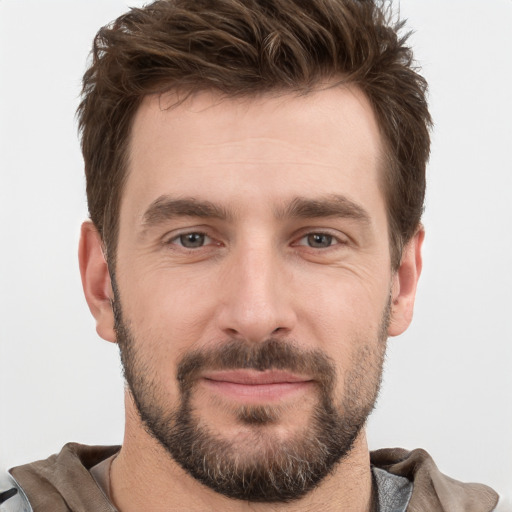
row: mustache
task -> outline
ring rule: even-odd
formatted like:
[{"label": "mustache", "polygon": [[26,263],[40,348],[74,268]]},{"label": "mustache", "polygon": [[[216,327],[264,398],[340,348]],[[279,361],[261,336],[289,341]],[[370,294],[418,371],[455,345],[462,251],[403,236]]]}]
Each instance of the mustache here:
[{"label": "mustache", "polygon": [[309,376],[325,389],[329,390],[333,388],[336,372],[335,364],[328,356],[319,350],[305,350],[299,347],[292,341],[286,341],[270,338],[260,343],[250,343],[240,340],[230,340],[218,346],[207,349],[193,351],[183,356],[177,367],[177,378],[182,392],[188,392],[202,372],[209,370],[222,370],[251,369],[259,371],[272,370],[283,370],[299,374],[305,374]]}]

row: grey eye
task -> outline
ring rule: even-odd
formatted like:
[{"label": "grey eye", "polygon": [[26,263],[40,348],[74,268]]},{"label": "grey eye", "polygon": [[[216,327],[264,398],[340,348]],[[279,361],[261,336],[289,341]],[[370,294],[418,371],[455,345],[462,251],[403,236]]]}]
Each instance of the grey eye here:
[{"label": "grey eye", "polygon": [[333,236],[326,234],[318,233],[314,233],[316,234],[311,234],[307,235],[307,245],[313,248],[326,248],[331,246],[333,241]]},{"label": "grey eye", "polygon": [[205,243],[206,235],[201,233],[189,233],[178,236],[179,244],[186,248],[195,248],[202,247]]}]

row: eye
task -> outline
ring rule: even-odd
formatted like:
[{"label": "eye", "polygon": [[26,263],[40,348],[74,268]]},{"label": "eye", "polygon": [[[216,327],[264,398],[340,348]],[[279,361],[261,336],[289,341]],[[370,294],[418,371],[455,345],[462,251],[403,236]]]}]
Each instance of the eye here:
[{"label": "eye", "polygon": [[327,248],[340,243],[339,240],[332,235],[324,233],[311,233],[304,236],[299,240],[297,245],[305,245],[309,247],[314,248],[320,249]]},{"label": "eye", "polygon": [[212,239],[204,233],[196,232],[192,232],[179,235],[169,241],[169,243],[181,246],[185,248],[190,249],[199,248],[212,243]]}]

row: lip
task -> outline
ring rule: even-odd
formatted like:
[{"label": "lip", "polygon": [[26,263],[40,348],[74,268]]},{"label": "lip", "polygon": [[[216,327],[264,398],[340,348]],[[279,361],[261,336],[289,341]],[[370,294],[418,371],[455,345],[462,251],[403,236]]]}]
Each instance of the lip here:
[{"label": "lip", "polygon": [[280,370],[261,371],[246,369],[238,370],[208,372],[202,376],[202,381],[208,389],[229,399],[246,403],[261,403],[278,402],[304,392],[313,384],[313,380],[307,377]]}]

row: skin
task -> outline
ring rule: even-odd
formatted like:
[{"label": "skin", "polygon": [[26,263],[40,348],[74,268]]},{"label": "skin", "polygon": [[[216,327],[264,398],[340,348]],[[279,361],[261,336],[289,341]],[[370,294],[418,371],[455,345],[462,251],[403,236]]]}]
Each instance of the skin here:
[{"label": "skin", "polygon": [[[392,272],[385,200],[382,191],[382,140],[375,116],[365,96],[353,86],[322,89],[301,97],[289,94],[240,99],[221,99],[213,93],[196,94],[178,107],[165,108],[175,102],[173,95],[146,98],[135,116],[131,138],[129,171],[121,202],[116,274],[124,315],[168,407],[176,407],[179,393],[175,376],[177,360],[191,350],[211,347],[228,338],[259,344],[271,336],[294,340],[304,350],[321,350],[337,365],[335,396],[340,402],[344,392],[343,378],[349,371],[361,338],[378,354],[378,331],[387,302],[392,300],[388,336],[400,335],[411,322],[417,282],[421,269],[422,228],[406,245],[399,270]],[[350,453],[319,486],[300,500],[286,504],[248,503],[227,498],[201,485],[181,469],[143,428],[128,389],[126,393],[126,426],[124,444],[111,469],[113,501],[122,512],[145,510],[162,511],[324,510],[369,511],[371,492],[371,478],[368,448],[363,428]],[[310,385],[299,386],[293,393],[245,391],[234,396],[202,381],[193,399],[197,414],[216,434],[240,441],[245,453],[257,448],[255,427],[240,424],[232,411],[245,400],[283,405],[279,420],[266,431],[282,440],[294,435],[307,423],[316,395]],[[112,288],[100,238],[92,223],[83,224],[79,255],[84,291],[101,338],[116,342],[111,304]],[[191,215],[162,218],[146,214],[156,202],[178,198],[208,201],[229,215],[225,218]],[[294,216],[286,209],[295,198],[325,202],[337,195],[364,215],[347,215],[346,209],[337,215]],[[204,246],[185,249],[179,235],[198,232],[207,234]],[[332,235],[323,247],[311,246],[311,233]]]}]

